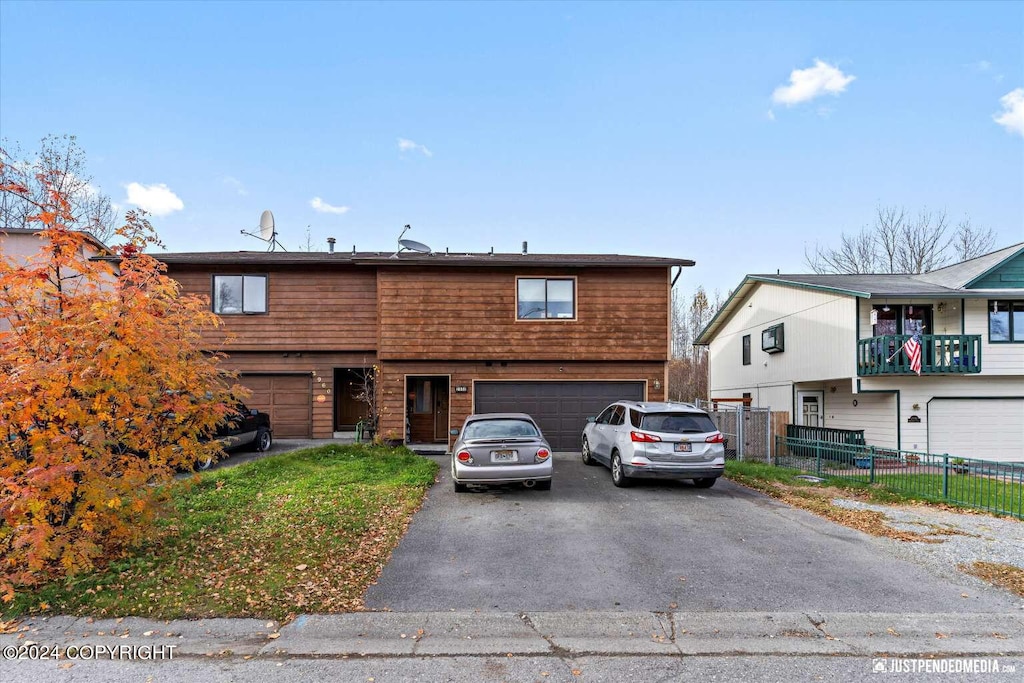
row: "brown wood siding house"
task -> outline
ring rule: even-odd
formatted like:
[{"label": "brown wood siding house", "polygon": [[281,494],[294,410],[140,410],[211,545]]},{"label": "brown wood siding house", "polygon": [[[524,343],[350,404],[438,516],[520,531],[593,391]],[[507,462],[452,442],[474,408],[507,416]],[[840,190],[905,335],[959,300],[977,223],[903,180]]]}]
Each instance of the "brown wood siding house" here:
[{"label": "brown wood siding house", "polygon": [[336,432],[352,431],[364,410],[354,396],[361,374],[375,366],[379,369],[381,436],[406,443],[451,444],[450,432],[474,411],[519,410],[535,415],[555,449],[574,449],[586,418],[616,399],[664,400],[669,349],[670,288],[676,268],[694,265],[689,260],[613,255],[475,254],[471,255],[343,253],[220,252],[159,255],[185,292],[207,296],[225,324],[203,338],[209,349],[226,352],[225,366],[238,372],[240,382],[254,391],[249,403],[270,412],[277,437],[331,438]]}]

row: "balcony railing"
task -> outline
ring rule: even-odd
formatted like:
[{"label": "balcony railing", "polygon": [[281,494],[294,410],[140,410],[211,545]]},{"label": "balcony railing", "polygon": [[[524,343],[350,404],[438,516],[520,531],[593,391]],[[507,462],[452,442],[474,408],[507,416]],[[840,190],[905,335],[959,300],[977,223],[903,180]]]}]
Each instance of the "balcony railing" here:
[{"label": "balcony railing", "polygon": [[[981,372],[981,335],[921,335],[922,354],[921,375],[971,374]],[[884,335],[857,340],[857,371],[859,376],[894,375],[913,374],[906,351],[895,352],[909,339],[911,335]]]}]

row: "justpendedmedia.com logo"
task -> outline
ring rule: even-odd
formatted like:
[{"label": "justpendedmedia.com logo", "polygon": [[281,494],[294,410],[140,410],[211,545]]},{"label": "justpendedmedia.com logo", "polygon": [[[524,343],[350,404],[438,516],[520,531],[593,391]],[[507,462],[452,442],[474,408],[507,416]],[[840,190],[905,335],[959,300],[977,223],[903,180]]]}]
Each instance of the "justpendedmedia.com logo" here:
[{"label": "justpendedmedia.com logo", "polygon": [[873,658],[872,663],[872,672],[877,673],[920,673],[924,674],[947,673],[1016,673],[1016,664],[1000,663],[998,659],[990,658],[954,658],[932,659],[890,658]]}]

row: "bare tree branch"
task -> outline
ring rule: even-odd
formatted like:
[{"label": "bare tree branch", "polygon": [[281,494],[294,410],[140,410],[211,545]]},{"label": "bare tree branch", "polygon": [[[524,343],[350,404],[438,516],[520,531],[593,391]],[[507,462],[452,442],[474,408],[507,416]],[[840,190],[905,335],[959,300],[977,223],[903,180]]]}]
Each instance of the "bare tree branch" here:
[{"label": "bare tree branch", "polygon": [[952,238],[951,247],[958,261],[968,260],[992,251],[995,245],[995,234],[991,228],[982,228],[974,225],[969,217],[965,217],[957,225]]},{"label": "bare tree branch", "polygon": [[916,216],[911,216],[903,206],[878,206],[876,210],[874,223],[854,235],[842,233],[838,248],[816,245],[812,253],[805,250],[805,262],[816,273],[858,274],[879,273],[898,273],[917,274],[934,270],[955,261],[962,261],[991,251],[996,237],[991,229],[983,230],[972,225],[969,219],[960,222],[954,232],[950,235],[950,224],[946,211],[921,210]]},{"label": "bare tree branch", "polygon": [[[73,135],[51,135],[41,139],[39,151],[27,157],[18,146],[8,147],[6,141],[0,149],[0,185],[16,182],[27,188],[28,193],[0,193],[0,228],[31,228],[31,217],[37,213],[37,207],[47,203],[46,192],[57,191],[67,198],[70,218],[66,222],[68,228],[89,232],[105,243],[115,235],[118,217],[109,197],[92,185],[92,177],[87,174],[86,156]],[[41,179],[42,175],[49,183],[49,188]]]}]

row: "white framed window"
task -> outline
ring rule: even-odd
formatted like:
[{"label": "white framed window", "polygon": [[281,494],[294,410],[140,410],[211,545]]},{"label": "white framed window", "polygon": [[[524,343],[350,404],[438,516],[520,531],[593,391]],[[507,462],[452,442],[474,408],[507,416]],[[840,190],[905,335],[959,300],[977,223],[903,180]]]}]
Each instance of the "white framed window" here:
[{"label": "white framed window", "polygon": [[223,315],[244,314],[262,314],[268,312],[268,275],[242,275],[213,275],[213,283],[212,306],[215,313]]}]

